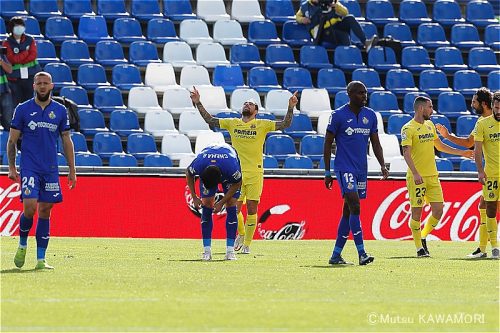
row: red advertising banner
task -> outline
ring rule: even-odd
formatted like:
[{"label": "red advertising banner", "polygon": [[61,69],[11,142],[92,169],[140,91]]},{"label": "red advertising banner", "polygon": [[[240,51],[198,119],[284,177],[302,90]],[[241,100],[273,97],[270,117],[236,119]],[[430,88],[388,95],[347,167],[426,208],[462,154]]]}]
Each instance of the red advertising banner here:
[{"label": "red advertising banner", "polygon": [[[51,236],[85,237],[180,238],[201,238],[199,213],[192,208],[190,195],[183,177],[123,176],[94,176],[80,175],[75,190],[67,190],[65,177],[61,177],[64,201],[54,207],[51,219]],[[343,203],[336,183],[331,191],[326,189],[322,179],[286,178],[266,178],[263,195],[259,209],[259,222],[255,238],[268,239],[335,239]],[[368,196],[361,204],[361,219],[365,239],[410,239],[411,235],[408,225],[410,208],[404,180],[369,180],[368,185]],[[480,184],[474,181],[442,181],[445,200],[443,218],[432,234],[435,239],[461,241],[476,240],[479,223],[477,207],[481,193]],[[19,219],[22,209],[19,184],[12,183],[5,175],[0,175],[0,236],[18,235]],[[214,238],[225,238],[225,211],[214,217]],[[431,215],[428,205],[423,211],[423,223]]]}]

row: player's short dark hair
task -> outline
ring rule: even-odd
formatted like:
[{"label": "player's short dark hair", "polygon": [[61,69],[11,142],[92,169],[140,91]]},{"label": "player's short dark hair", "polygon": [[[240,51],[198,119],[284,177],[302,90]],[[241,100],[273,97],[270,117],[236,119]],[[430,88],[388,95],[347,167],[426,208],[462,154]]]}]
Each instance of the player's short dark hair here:
[{"label": "player's short dark hair", "polygon": [[15,16],[11,18],[8,24],[8,26],[7,28],[9,33],[12,33],[13,29],[14,26],[19,25],[25,26],[25,22],[23,18],[20,16]]},{"label": "player's short dark hair", "polygon": [[356,86],[360,85],[361,86],[366,86],[362,83],[364,82],[358,81],[352,81],[347,85],[346,90],[346,91],[349,95],[351,93],[352,89]]},{"label": "player's short dark hair", "polygon": [[481,87],[475,94],[477,98],[477,100],[480,104],[484,102],[487,105],[491,105],[492,103],[493,94],[489,89],[485,87]]},{"label": "player's short dark hair", "polygon": [[423,104],[431,101],[432,100],[425,96],[417,96],[414,101],[414,103],[413,105],[415,112],[419,106]]},{"label": "player's short dark hair", "polygon": [[213,165],[209,165],[211,166],[206,167],[200,175],[200,178],[206,188],[209,189],[214,187],[221,182],[222,176],[221,171],[218,166]]},{"label": "player's short dark hair", "polygon": [[493,103],[496,102],[500,102],[500,90],[498,91],[496,91],[493,95],[491,104],[493,108]]}]

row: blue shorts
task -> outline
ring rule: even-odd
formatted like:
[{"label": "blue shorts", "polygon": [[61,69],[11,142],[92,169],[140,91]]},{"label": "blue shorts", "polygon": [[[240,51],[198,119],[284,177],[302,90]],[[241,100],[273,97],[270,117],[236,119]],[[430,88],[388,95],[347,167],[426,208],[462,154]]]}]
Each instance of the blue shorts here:
[{"label": "blue shorts", "polygon": [[[202,181],[200,179],[199,183],[200,193],[200,197],[202,198],[206,198],[215,196],[218,191],[218,185],[212,188],[208,189],[205,188]],[[225,195],[233,183],[227,182],[226,181],[222,183],[222,188]],[[237,190],[233,196],[233,198],[238,199],[240,196],[240,190]]]},{"label": "blue shorts", "polygon": [[57,203],[62,201],[62,195],[59,180],[59,173],[40,174],[29,170],[21,170],[20,174],[21,178],[21,201],[24,199],[37,199],[38,202]]},{"label": "blue shorts", "polygon": [[358,174],[347,172],[340,172],[336,171],[335,174],[341,190],[343,198],[345,194],[351,192],[357,192],[360,199],[366,199],[367,183],[367,174]]}]

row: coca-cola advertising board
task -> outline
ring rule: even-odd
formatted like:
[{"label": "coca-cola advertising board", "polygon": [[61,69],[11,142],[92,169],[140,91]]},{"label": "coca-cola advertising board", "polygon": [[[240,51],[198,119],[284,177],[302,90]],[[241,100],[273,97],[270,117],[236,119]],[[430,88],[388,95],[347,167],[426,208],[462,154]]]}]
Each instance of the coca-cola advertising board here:
[{"label": "coca-cola advertising board", "polygon": [[[67,190],[66,177],[61,177],[64,202],[55,206],[51,219],[51,236],[84,237],[186,238],[197,238],[201,236],[199,212],[194,210],[184,177],[130,176],[94,176],[80,175],[75,190]],[[325,189],[323,180],[319,178],[266,178],[261,202],[259,208],[259,220],[256,239],[335,239],[343,203],[337,185],[330,190]],[[368,180],[368,198],[361,201],[361,219],[365,239],[411,239],[411,234],[408,225],[410,210],[405,180]],[[476,239],[479,224],[477,207],[482,187],[475,181],[442,181],[445,201],[443,218],[431,235],[437,239],[467,241]],[[2,236],[18,235],[19,219],[22,209],[19,184],[11,182],[5,175],[0,175],[0,232]],[[225,211],[214,216],[214,238],[225,238]],[[428,205],[423,211],[423,223],[431,215]]]}]

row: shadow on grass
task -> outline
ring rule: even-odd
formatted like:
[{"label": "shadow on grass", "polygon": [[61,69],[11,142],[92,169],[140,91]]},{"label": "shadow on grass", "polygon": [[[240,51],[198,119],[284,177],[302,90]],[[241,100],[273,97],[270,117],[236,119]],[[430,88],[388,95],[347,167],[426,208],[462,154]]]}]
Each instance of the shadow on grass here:
[{"label": "shadow on grass", "polygon": [[356,266],[354,264],[338,265],[331,265],[327,264],[329,265],[310,265],[300,266],[298,267],[313,268],[331,269],[336,269],[343,268],[352,267]]},{"label": "shadow on grass", "polygon": [[10,269],[5,269],[0,271],[0,274],[8,274],[31,273],[37,271],[34,269],[30,269],[24,270],[17,268],[12,268]]},{"label": "shadow on grass", "polygon": [[485,258],[467,258],[463,257],[465,258],[449,258],[445,260],[463,261],[479,262],[482,261],[494,261],[494,260],[498,261],[498,259],[493,258],[489,257]]},{"label": "shadow on grass", "polygon": [[226,262],[229,260],[221,259],[213,259],[209,261],[204,261],[200,259],[172,259],[166,261],[177,262],[198,262],[202,263],[211,262]]},{"label": "shadow on grass", "polygon": [[396,256],[394,257],[389,257],[386,259],[419,259],[423,260],[426,259],[430,259],[433,257],[424,257],[420,258],[415,256]]}]

